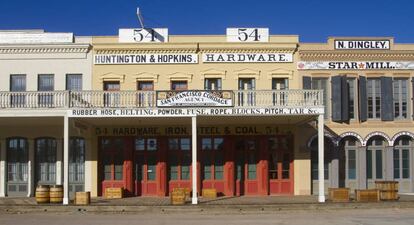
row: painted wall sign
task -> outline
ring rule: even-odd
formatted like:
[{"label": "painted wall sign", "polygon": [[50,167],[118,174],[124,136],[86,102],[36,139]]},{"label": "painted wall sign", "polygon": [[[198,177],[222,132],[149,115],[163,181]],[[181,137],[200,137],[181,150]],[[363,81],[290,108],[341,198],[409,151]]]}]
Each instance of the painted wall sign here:
[{"label": "painted wall sign", "polygon": [[40,31],[36,32],[0,32],[0,44],[35,44],[56,43],[73,43],[73,33],[44,33]]},{"label": "painted wall sign", "polygon": [[303,61],[297,63],[297,69],[302,70],[376,70],[380,69],[393,70],[414,70],[414,61],[377,61],[379,62],[373,61],[334,61],[330,62],[326,61],[321,62],[311,61]]},{"label": "painted wall sign", "polygon": [[202,107],[229,107],[233,106],[233,92],[227,91],[193,91],[157,91],[157,107],[193,107],[197,106]]},{"label": "painted wall sign", "polygon": [[269,29],[267,28],[227,28],[226,31],[227,38],[227,42],[268,42],[269,40]]},{"label": "painted wall sign", "polygon": [[375,49],[382,50],[389,50],[390,48],[390,41],[388,40],[336,40],[334,41],[335,49],[352,50],[377,50]]},{"label": "painted wall sign", "polygon": [[136,29],[119,29],[119,42],[122,43],[145,43],[164,42],[168,42],[168,29],[166,28],[138,28]]},{"label": "painted wall sign", "polygon": [[293,54],[289,53],[205,53],[201,56],[204,63],[264,63],[285,62],[293,62]]},{"label": "painted wall sign", "polygon": [[198,54],[104,54],[100,55],[94,55],[94,64],[98,65],[109,64],[194,64],[198,63]]},{"label": "painted wall sign", "polygon": [[182,117],[199,115],[220,116],[249,116],[272,115],[318,115],[324,113],[324,107],[282,108],[275,108],[269,107],[267,108],[168,108],[146,109],[139,109],[141,108],[131,109],[118,108],[110,109],[76,109],[68,110],[68,116],[71,117]]}]

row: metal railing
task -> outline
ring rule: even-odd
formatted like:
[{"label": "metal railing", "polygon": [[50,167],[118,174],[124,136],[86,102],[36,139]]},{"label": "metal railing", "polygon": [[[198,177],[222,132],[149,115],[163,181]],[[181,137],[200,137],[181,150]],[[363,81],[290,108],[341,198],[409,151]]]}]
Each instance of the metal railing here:
[{"label": "metal railing", "polygon": [[[41,91],[39,92],[0,92],[0,109],[45,109],[68,108],[157,108],[156,100],[157,91],[53,91],[47,92]],[[241,108],[264,107],[323,107],[323,97],[322,90],[294,90],[238,90],[232,91],[233,97],[234,107]]]}]

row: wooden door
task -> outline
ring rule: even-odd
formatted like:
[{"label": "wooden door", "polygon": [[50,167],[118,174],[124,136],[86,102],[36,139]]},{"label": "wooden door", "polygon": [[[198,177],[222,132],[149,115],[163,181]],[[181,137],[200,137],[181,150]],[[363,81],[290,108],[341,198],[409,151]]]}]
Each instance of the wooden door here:
[{"label": "wooden door", "polygon": [[270,137],[268,140],[268,166],[269,188],[269,194],[278,195],[282,194],[287,195],[293,194],[293,150],[289,140],[291,140],[286,136],[279,136],[275,137]]},{"label": "wooden door", "polygon": [[258,176],[257,171],[258,159],[259,143],[256,137],[249,138],[245,137],[246,138],[241,138],[236,141],[236,177],[235,175],[236,183],[236,195],[254,195],[258,194]]}]

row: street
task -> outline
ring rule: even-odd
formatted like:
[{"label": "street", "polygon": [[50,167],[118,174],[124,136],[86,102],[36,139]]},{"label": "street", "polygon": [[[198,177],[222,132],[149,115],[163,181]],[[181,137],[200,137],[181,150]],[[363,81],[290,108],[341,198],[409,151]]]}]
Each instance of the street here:
[{"label": "street", "polygon": [[284,224],[329,225],[368,225],[403,224],[410,225],[414,224],[414,209],[391,209],[379,209],[337,210],[315,211],[317,210],[297,211],[282,211],[261,213],[231,214],[227,214],[223,212],[219,214],[197,213],[184,213],[180,212],[174,213],[154,213],[132,214],[95,214],[73,213],[59,214],[55,213],[17,214],[4,214],[0,215],[0,225],[37,225],[44,224],[75,225],[79,224],[86,225],[119,225],[128,224],[163,225],[172,224],[189,225],[220,224],[231,225],[235,224],[239,225]]}]

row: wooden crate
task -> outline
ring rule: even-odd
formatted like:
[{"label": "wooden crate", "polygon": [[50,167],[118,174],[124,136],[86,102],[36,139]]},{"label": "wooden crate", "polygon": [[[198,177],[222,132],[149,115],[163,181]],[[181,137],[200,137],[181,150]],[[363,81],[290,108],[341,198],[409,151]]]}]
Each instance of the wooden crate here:
[{"label": "wooden crate", "polygon": [[106,188],[105,191],[105,198],[112,199],[118,199],[123,198],[123,188]]},{"label": "wooden crate", "polygon": [[355,190],[355,200],[359,202],[376,202],[380,201],[380,191],[377,189],[368,189],[364,190]]},{"label": "wooden crate", "polygon": [[171,204],[174,205],[184,205],[185,203],[185,198],[186,200],[185,193],[186,192],[179,190],[171,192],[170,196],[171,200]]},{"label": "wooden crate", "polygon": [[375,181],[376,188],[380,190],[380,199],[383,200],[397,200],[399,199],[398,190],[399,186],[398,181]]},{"label": "wooden crate", "polygon": [[328,194],[329,192],[328,199],[329,200],[333,202],[349,202],[350,196],[350,189],[348,188],[328,188]]},{"label": "wooden crate", "polygon": [[184,192],[186,198],[190,198],[191,196],[191,192],[190,188],[184,187],[186,188],[176,187],[178,188],[173,188],[173,192]]},{"label": "wooden crate", "polygon": [[217,192],[215,188],[204,188],[206,189],[202,189],[202,196],[205,198],[217,198]]},{"label": "wooden crate", "polygon": [[89,205],[90,203],[90,192],[76,192],[75,197],[75,205]]}]

